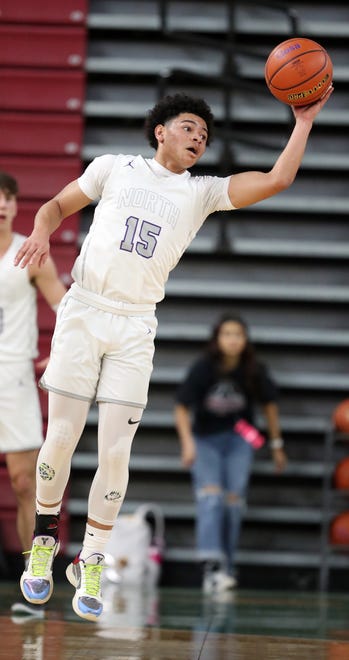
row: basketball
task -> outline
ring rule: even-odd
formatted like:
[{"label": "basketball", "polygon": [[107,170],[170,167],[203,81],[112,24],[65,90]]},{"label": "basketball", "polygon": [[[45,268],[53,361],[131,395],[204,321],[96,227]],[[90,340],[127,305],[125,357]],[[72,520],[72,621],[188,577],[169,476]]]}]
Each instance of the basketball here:
[{"label": "basketball", "polygon": [[334,475],[334,484],[337,489],[349,489],[349,457],[346,457],[339,462],[336,467]]},{"label": "basketball", "polygon": [[349,512],[343,512],[335,517],[332,522],[330,530],[330,539],[331,543],[338,545],[349,545]]},{"label": "basketball", "polygon": [[345,433],[349,433],[349,399],[344,399],[335,409],[332,418],[333,424],[336,430]]},{"label": "basketball", "polygon": [[280,101],[288,105],[301,106],[310,104],[320,99],[332,83],[333,67],[331,59],[325,48],[311,39],[295,37],[282,42],[272,50],[265,64],[265,79],[270,92]]}]

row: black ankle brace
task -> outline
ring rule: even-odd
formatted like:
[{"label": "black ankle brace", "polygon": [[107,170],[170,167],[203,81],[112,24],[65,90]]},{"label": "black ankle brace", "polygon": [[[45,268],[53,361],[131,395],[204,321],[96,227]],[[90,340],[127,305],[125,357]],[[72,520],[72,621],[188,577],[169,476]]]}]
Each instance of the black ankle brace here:
[{"label": "black ankle brace", "polygon": [[44,535],[53,536],[57,541],[58,537],[59,514],[55,515],[48,515],[36,514],[35,531],[33,536],[39,536]]}]

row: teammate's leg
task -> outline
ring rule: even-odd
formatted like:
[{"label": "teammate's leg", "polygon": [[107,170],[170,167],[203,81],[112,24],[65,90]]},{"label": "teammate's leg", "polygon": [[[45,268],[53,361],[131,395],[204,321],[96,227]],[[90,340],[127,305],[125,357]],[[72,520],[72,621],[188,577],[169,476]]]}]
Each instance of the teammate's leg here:
[{"label": "teammate's leg", "polygon": [[28,550],[31,546],[35,517],[35,473],[37,460],[39,449],[33,449],[28,451],[10,452],[6,453],[6,463],[11,483],[11,486],[16,499],[17,507],[17,517],[16,521],[17,527],[17,531],[23,551]]}]

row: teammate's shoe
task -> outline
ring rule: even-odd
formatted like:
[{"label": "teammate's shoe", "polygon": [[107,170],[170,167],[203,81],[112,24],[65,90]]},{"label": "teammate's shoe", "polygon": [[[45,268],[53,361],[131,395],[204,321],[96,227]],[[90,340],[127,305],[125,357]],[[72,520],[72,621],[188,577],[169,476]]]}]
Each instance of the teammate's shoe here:
[{"label": "teammate's shoe", "polygon": [[101,614],[103,609],[101,590],[101,577],[104,561],[104,555],[95,552],[85,559],[81,559],[78,555],[74,560],[66,569],[66,576],[70,583],[77,589],[72,602],[74,611],[78,616],[91,621],[96,621]]},{"label": "teammate's shoe", "polygon": [[34,604],[41,605],[47,602],[52,594],[53,590],[52,569],[53,561],[59,550],[59,543],[53,536],[41,535],[34,538],[28,564],[21,577],[20,585],[24,598],[29,602]]}]

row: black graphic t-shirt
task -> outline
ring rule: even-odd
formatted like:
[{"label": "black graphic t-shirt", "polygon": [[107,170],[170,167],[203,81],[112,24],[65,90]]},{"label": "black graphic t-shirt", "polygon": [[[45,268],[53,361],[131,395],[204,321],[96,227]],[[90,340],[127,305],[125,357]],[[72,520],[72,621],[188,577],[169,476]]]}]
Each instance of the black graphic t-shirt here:
[{"label": "black graphic t-shirt", "polygon": [[176,401],[192,410],[193,414],[193,431],[199,435],[205,435],[231,429],[239,419],[244,419],[251,424],[255,424],[255,408],[257,403],[264,404],[277,401],[277,390],[268,370],[264,364],[258,361],[255,378],[255,395],[251,396],[247,388],[243,369],[239,367],[223,374],[219,370],[216,364],[208,355],[194,363],[182,384],[177,390]]}]

